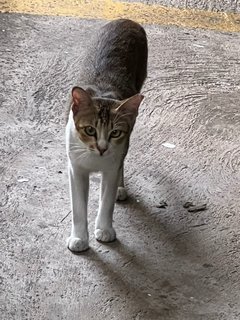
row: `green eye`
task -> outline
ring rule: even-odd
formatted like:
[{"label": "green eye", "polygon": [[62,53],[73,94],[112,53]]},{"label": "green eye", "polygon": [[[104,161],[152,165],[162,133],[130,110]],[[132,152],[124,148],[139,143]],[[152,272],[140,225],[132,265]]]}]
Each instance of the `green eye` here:
[{"label": "green eye", "polygon": [[111,137],[113,138],[117,138],[121,136],[122,132],[121,130],[113,130],[111,133]]},{"label": "green eye", "polygon": [[96,129],[90,126],[87,127],[86,126],[84,130],[87,135],[92,136],[96,135]]}]

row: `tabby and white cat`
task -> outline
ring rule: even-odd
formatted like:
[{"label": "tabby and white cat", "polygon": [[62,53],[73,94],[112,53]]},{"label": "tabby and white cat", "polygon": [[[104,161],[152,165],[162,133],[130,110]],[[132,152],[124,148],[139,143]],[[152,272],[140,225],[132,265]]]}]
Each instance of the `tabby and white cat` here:
[{"label": "tabby and white cat", "polygon": [[143,96],[139,93],[147,74],[147,58],[148,52],[146,34],[143,28],[137,23],[130,20],[120,19],[111,22],[102,27],[92,42],[82,66],[80,73],[80,87],[73,87],[71,103],[66,130],[66,144],[68,159],[68,164],[72,213],[72,228],[71,235],[68,239],[68,247],[71,251],[80,252],[89,248],[87,209],[88,205],[89,177],[90,172],[102,172],[102,177],[99,208],[95,226],[95,236],[98,241],[109,242],[115,240],[116,234],[112,222],[115,200],[125,200],[127,196],[124,186],[123,163],[129,147],[129,141]]}]

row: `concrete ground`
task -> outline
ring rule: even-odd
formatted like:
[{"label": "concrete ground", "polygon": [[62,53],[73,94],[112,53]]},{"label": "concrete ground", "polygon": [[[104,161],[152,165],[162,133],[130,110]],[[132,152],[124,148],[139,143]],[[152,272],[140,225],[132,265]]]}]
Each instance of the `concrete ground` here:
[{"label": "concrete ground", "polygon": [[[1,246],[0,293],[0,319],[7,320],[33,319],[42,320],[69,319],[74,320],[103,319],[132,320],[240,320],[240,230],[239,226],[240,188],[240,147],[239,143],[240,125],[239,101],[240,97],[240,33],[235,33],[145,24],[149,45],[149,60],[148,77],[142,92],[145,96],[132,138],[129,152],[126,162],[126,184],[130,196],[127,202],[116,205],[114,217],[118,240],[110,244],[101,244],[94,240],[93,231],[98,199],[99,175],[93,175],[91,179],[91,194],[89,206],[90,250],[80,255],[74,255],[66,247],[65,240],[70,233],[71,221],[64,141],[64,115],[69,93],[78,76],[78,67],[81,62],[88,40],[105,21],[101,20],[86,20],[70,17],[53,17],[6,13],[0,15],[0,43],[1,71],[0,94],[1,106],[0,129],[1,142],[0,225]],[[189,201],[196,205],[207,204],[206,211],[190,212],[182,206]],[[173,144],[174,148],[163,146],[165,142]],[[160,209],[162,200],[168,205]]]},{"label": "concrete ground", "polygon": [[[195,9],[225,12],[240,12],[240,1],[238,0],[220,0],[222,1],[216,0],[144,0],[140,2],[143,2],[147,4],[157,4],[181,8],[188,9],[190,8]],[[136,0],[127,0],[131,2],[136,2]]]}]

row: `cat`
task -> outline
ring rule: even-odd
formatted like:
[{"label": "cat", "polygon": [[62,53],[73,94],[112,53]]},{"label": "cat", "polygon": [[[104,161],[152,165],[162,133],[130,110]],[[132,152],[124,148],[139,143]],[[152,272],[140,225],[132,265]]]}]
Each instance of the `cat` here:
[{"label": "cat", "polygon": [[68,248],[74,252],[86,251],[89,247],[88,224],[87,214],[89,183],[89,173],[94,172],[101,172],[102,177],[98,215],[95,224],[95,238],[102,242],[110,242],[115,240],[116,234],[112,222],[115,200],[125,200],[127,195],[124,185],[123,163],[128,150],[130,136],[134,126],[140,104],[144,97],[139,93],[147,75],[147,63],[148,51],[146,33],[142,26],[133,21],[125,19],[118,19],[103,26],[92,41],[80,70],[80,87],[76,86],[72,90],[70,107],[66,129],[66,145],[68,160],[68,167],[72,213],[72,229],[71,234],[67,241]]}]

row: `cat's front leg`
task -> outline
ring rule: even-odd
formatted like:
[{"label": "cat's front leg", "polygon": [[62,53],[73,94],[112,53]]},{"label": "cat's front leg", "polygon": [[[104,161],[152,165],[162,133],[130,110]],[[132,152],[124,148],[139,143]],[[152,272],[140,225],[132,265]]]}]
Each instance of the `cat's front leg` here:
[{"label": "cat's front leg", "polygon": [[68,239],[67,242],[68,248],[72,251],[77,252],[86,251],[89,247],[88,225],[87,216],[88,193],[89,191],[89,174],[78,168],[75,168],[70,165],[69,166],[70,193],[71,198],[72,216],[72,228],[71,235]]},{"label": "cat's front leg", "polygon": [[98,241],[107,242],[114,241],[116,237],[116,233],[112,225],[114,206],[116,197],[119,178],[119,170],[113,171],[103,172],[102,175],[101,193],[99,210],[98,213],[95,226],[95,236]]}]

